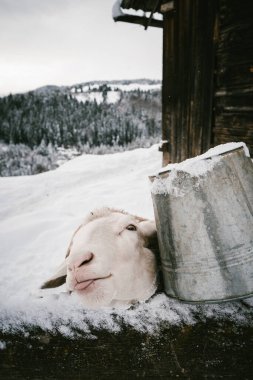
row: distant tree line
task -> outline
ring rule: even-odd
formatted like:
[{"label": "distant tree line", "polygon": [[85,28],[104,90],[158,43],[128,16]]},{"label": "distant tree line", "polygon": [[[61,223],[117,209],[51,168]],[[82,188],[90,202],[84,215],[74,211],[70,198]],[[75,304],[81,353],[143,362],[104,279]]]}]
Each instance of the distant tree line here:
[{"label": "distant tree line", "polygon": [[68,148],[75,147],[81,151],[81,146],[98,147],[102,145],[110,147],[117,146],[121,147],[130,144],[136,140],[143,141],[150,138],[160,137],[161,131],[161,96],[159,91],[152,91],[144,92],[138,90],[130,92],[122,92],[119,102],[110,105],[105,101],[99,104],[95,101],[78,102],[74,95],[69,92],[65,93],[54,91],[44,94],[33,92],[24,94],[10,95],[6,97],[0,98],[0,141],[9,144],[24,144],[30,148],[38,147],[42,144]]}]

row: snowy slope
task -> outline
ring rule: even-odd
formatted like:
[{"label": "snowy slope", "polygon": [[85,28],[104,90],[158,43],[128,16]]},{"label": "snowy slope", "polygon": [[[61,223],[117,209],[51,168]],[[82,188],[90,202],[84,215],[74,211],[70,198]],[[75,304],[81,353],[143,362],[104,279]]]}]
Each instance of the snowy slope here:
[{"label": "snowy slope", "polygon": [[114,81],[116,82],[111,81],[107,82],[108,81],[91,84],[92,83],[74,85],[71,89],[71,91],[73,94],[77,91],[78,92],[84,93],[92,91],[98,91],[99,87],[103,84],[105,84],[109,86],[113,91],[118,91],[118,90],[127,92],[132,91],[138,90],[143,91],[148,91],[161,90],[161,82],[159,81],[155,81],[155,83],[151,83],[153,82],[149,80],[126,81],[130,83],[125,83],[124,79],[121,83],[121,81]]},{"label": "snowy slope", "polygon": [[[71,94],[79,101],[77,102],[81,102],[85,103],[87,101],[91,102],[96,101],[98,105],[99,104],[103,102],[103,96],[101,92],[95,92],[89,91],[91,92],[84,92],[75,94]],[[107,91],[106,102],[109,103],[116,103],[119,101],[121,93],[119,92],[121,91],[109,91],[108,93]]]},{"label": "snowy slope", "polygon": [[153,212],[148,179],[148,175],[158,171],[161,165],[161,156],[156,145],[149,149],[141,149],[110,155],[99,156],[83,155],[68,162],[56,170],[34,176],[0,178],[0,324],[4,330],[16,328],[23,329],[25,325],[38,325],[45,329],[56,329],[65,334],[72,334],[72,328],[77,327],[89,334],[91,324],[98,328],[102,326],[115,331],[120,328],[119,319],[139,329],[155,330],[161,321],[167,321],[172,324],[184,322],[194,323],[196,313],[203,318],[211,315],[235,318],[241,321],[247,321],[247,316],[238,312],[241,305],[237,303],[218,306],[189,306],[170,299],[163,294],[157,295],[150,301],[136,307],[132,310],[121,311],[111,314],[111,310],[93,311],[84,310],[75,297],[64,294],[64,286],[56,289],[41,291],[39,287],[54,271],[63,258],[72,233],[80,223],[87,212],[94,208],[109,206],[126,209],[124,210],[153,219]]},{"label": "snowy slope", "polygon": [[[127,84],[121,83],[108,82],[108,85],[111,90],[107,91],[105,99],[107,103],[117,103],[121,96],[121,92],[127,92],[139,90],[143,92],[150,91],[157,91],[161,90],[161,83],[143,83],[131,81],[132,82]],[[103,103],[104,99],[102,91],[98,91],[102,84],[96,84],[90,85],[84,84],[86,85],[79,85],[78,88],[74,87],[71,90],[72,96],[76,98],[78,102],[84,102],[88,101],[92,102],[96,100],[97,104]]]}]

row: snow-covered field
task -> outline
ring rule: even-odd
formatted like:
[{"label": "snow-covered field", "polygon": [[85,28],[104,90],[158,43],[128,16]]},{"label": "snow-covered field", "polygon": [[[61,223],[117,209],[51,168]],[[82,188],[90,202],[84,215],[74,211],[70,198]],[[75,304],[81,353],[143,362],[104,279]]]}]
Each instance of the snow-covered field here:
[{"label": "snow-covered field", "polygon": [[[154,84],[142,83],[144,84],[138,83],[120,84],[114,83],[110,83],[109,86],[112,89],[106,93],[106,101],[109,105],[109,103],[117,103],[121,96],[121,92],[127,92],[139,90],[144,92],[147,91],[161,90],[161,83]],[[104,98],[102,92],[98,91],[100,86],[97,84],[92,85],[85,85],[79,88],[77,94],[74,89],[71,90],[72,94],[78,101],[84,103],[87,101],[91,102],[96,101],[98,105],[103,102]]]},{"label": "snow-covered field", "polygon": [[[71,96],[73,96],[79,101],[77,102],[81,102],[85,103],[87,101],[92,102],[96,100],[97,104],[99,104],[103,102],[103,94],[100,92],[95,92],[90,91],[92,92],[86,92],[74,94]],[[115,103],[118,101],[119,101],[121,93],[118,91],[109,91],[107,92],[106,101],[108,103]]]},{"label": "snow-covered field", "polygon": [[[111,88],[112,91],[118,91],[118,90],[126,92],[138,90],[143,91],[148,91],[161,90],[161,83],[156,83],[152,84],[146,83],[140,83],[132,81],[132,82],[127,84],[123,83],[115,83],[111,82],[107,85]],[[98,91],[101,84],[92,84],[80,85],[78,88],[78,92],[82,93]],[[75,88],[74,87],[71,91],[74,95],[75,93]]]},{"label": "snow-covered field", "polygon": [[93,328],[106,328],[112,331],[119,331],[123,322],[139,330],[155,331],[163,321],[173,324],[186,323],[193,323],[199,318],[204,319],[210,316],[231,318],[243,323],[249,323],[249,317],[244,312],[240,303],[231,303],[201,306],[187,305],[169,298],[162,294],[157,295],[147,302],[136,306],[129,310],[104,310],[98,311],[84,310],[78,299],[65,293],[64,286],[50,290],[39,290],[40,285],[50,276],[63,258],[72,233],[90,210],[104,206],[116,207],[149,218],[153,218],[153,213],[148,176],[158,172],[161,165],[161,155],[157,145],[149,149],[140,149],[104,156],[84,155],[73,159],[54,171],[32,176],[0,178],[0,326],[5,331],[18,329],[23,331],[28,327],[39,326],[44,329],[57,330],[66,335],[72,335],[77,328],[80,332],[89,334]]}]

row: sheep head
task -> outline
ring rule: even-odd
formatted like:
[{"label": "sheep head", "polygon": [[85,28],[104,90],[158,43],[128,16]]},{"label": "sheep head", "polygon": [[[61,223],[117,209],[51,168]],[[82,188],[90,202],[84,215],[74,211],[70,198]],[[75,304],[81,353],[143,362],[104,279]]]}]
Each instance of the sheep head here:
[{"label": "sheep head", "polygon": [[77,229],[72,238],[64,261],[55,275],[48,280],[41,288],[48,288],[60,286],[66,281],[67,290],[78,293],[86,307],[95,308],[107,306],[111,307],[131,304],[137,301],[145,301],[155,293],[157,286],[156,278],[157,274],[156,254],[158,247],[155,222],[132,215],[120,210],[107,208],[103,208],[90,213],[86,218],[83,224]]}]

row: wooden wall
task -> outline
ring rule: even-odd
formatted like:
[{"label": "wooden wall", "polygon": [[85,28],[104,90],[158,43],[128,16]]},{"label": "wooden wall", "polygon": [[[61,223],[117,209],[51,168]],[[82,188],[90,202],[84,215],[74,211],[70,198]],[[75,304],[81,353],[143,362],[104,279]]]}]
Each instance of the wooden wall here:
[{"label": "wooden wall", "polygon": [[210,147],[211,137],[212,117],[213,83],[215,38],[215,20],[217,4],[216,0],[174,0],[174,10],[164,15],[163,70],[163,139],[169,142],[163,146],[164,156],[164,164],[171,162],[178,162],[201,153]]},{"label": "wooden wall", "polygon": [[216,145],[222,143],[233,141],[244,141],[251,149],[251,154],[253,154],[253,4],[252,0],[245,0],[241,3],[236,0],[219,0],[219,20],[218,43],[216,57],[215,98],[214,104],[215,108],[213,135],[213,143]]},{"label": "wooden wall", "polygon": [[214,145],[234,141],[245,141],[253,151],[253,2],[249,0],[240,3],[236,0],[174,0],[174,10],[164,14],[163,69],[163,140],[167,142],[163,143],[163,165],[173,162],[178,162],[202,153]]}]

